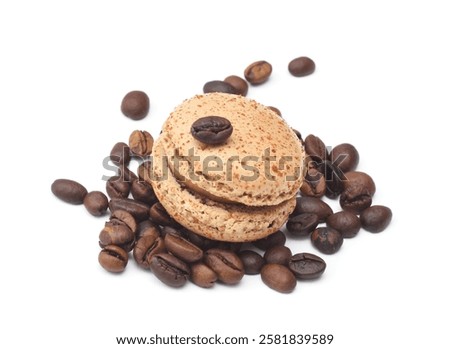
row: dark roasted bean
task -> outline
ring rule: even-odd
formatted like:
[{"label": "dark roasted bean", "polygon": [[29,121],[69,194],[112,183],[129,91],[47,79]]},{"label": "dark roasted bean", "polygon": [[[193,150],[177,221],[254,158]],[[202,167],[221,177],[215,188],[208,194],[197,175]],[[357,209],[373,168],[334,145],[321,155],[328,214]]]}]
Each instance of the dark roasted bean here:
[{"label": "dark roasted bean", "polygon": [[224,81],[232,86],[237,94],[239,94],[243,96],[246,96],[248,92],[248,84],[245,80],[240,77],[235,75],[231,75],[224,79]]},{"label": "dark roasted bean", "polygon": [[225,143],[226,141],[231,135],[233,131],[233,127],[228,119],[218,116],[207,116],[198,119],[192,124],[191,129],[191,133],[194,138],[199,141],[206,144],[215,145]]},{"label": "dark roasted bean", "polygon": [[227,82],[219,80],[214,80],[208,82],[204,84],[203,88],[203,92],[206,93],[212,93],[216,92],[232,94],[239,94],[231,84]]},{"label": "dark roasted bean", "polygon": [[105,194],[99,191],[92,191],[87,194],[84,198],[83,203],[86,209],[91,215],[96,216],[101,216],[105,214],[108,208],[108,199]]},{"label": "dark roasted bean", "polygon": [[139,120],[144,118],[148,113],[150,106],[150,102],[149,98],[145,92],[141,91],[132,91],[127,93],[123,99],[121,105],[121,110],[123,114],[131,119],[135,120]]},{"label": "dark roasted bean", "polygon": [[371,197],[375,194],[376,188],[375,184],[372,178],[366,173],[358,171],[351,171],[345,173],[345,177],[343,181],[344,189],[345,190],[346,190],[351,187],[356,186],[361,186],[367,188],[368,191]]},{"label": "dark roasted bean", "polygon": [[297,77],[301,77],[306,76],[312,74],[315,70],[315,64],[313,60],[308,57],[299,57],[294,59],[289,63],[288,68],[289,72],[294,76]]},{"label": "dark roasted bean", "polygon": [[198,261],[203,258],[203,251],[197,246],[178,234],[169,233],[164,236],[164,242],[167,250],[174,255],[182,260],[186,262],[191,263]]},{"label": "dark roasted bean", "polygon": [[106,191],[108,195],[111,199],[116,198],[126,198],[129,196],[130,190],[131,185],[129,181],[124,181],[122,177],[117,176],[113,176],[108,179],[106,183]]},{"label": "dark roasted bean", "polygon": [[303,182],[301,188],[300,188],[302,195],[307,196],[319,198],[323,196],[326,192],[326,183],[324,175],[315,168],[310,168],[312,169],[308,169]]},{"label": "dark roasted bean", "polygon": [[137,180],[136,180],[132,182],[131,186],[131,190],[130,190],[132,195],[135,200],[142,202],[151,206],[152,205],[157,202],[157,198],[151,185],[146,182]]},{"label": "dark roasted bean", "polygon": [[205,264],[213,270],[217,275],[220,281],[226,284],[235,284],[239,282],[244,275],[244,267],[242,262],[239,258],[235,253],[231,251],[213,248],[206,251],[204,259]]},{"label": "dark roasted bean", "polygon": [[347,143],[343,143],[333,148],[330,153],[330,158],[333,164],[339,168],[342,172],[346,172],[353,171],[357,166],[359,162],[359,153],[353,145]]},{"label": "dark roasted bean", "polygon": [[188,278],[190,274],[190,270],[188,265],[176,257],[172,255],[165,253],[162,253],[153,255],[150,261],[150,268],[154,275],[160,280],[167,285],[173,287],[181,287],[186,283]]},{"label": "dark roasted bean", "polygon": [[306,153],[312,158],[312,160],[320,162],[326,160],[328,157],[327,150],[325,145],[323,141],[318,137],[314,135],[310,134],[305,138],[304,143]]},{"label": "dark roasted bean", "polygon": [[318,256],[308,253],[298,253],[291,257],[289,264],[289,268],[294,274],[298,279],[304,279],[306,280],[318,278],[322,275],[326,268],[326,264],[324,260]]},{"label": "dark roasted bean", "polygon": [[146,131],[134,130],[129,137],[129,146],[132,154],[142,157],[145,157],[151,154],[154,141],[152,135]]},{"label": "dark roasted bean", "polygon": [[157,202],[151,206],[149,213],[151,218],[153,222],[162,226],[177,226],[177,224],[167,212],[160,202]]},{"label": "dark roasted bean", "polygon": [[367,174],[363,172],[352,171],[345,173],[343,184],[343,191],[340,198],[340,204],[343,209],[352,211],[357,214],[361,213],[361,212],[372,205],[372,196],[374,195],[376,188],[373,179]]},{"label": "dark roasted bean", "polygon": [[292,256],[292,252],[291,251],[288,247],[284,246],[273,246],[265,252],[264,257],[265,260],[267,264],[278,264],[285,265],[287,266]]},{"label": "dark roasted bean", "polygon": [[270,235],[265,238],[260,239],[253,242],[253,245],[262,250],[266,250],[271,247],[273,246],[284,245],[286,241],[286,237],[284,233],[279,230],[274,233]]},{"label": "dark roasted bean", "polygon": [[118,273],[124,271],[125,268],[128,262],[128,253],[120,247],[113,245],[108,245],[103,248],[99,253],[98,260],[101,266],[106,270],[110,272]]},{"label": "dark roasted bean", "polygon": [[109,208],[111,212],[113,212],[119,209],[124,210],[128,212],[135,218],[138,223],[149,218],[149,213],[150,209],[149,206],[141,202],[126,198],[121,199],[111,199],[109,203]]},{"label": "dark roasted bean", "polygon": [[326,222],[327,226],[337,230],[342,234],[344,238],[352,238],[357,234],[361,227],[360,219],[353,213],[349,211],[342,211],[333,214],[327,218]]},{"label": "dark roasted bean", "polygon": [[130,161],[130,150],[127,144],[123,142],[117,142],[113,147],[110,153],[110,159],[114,164],[119,165],[124,165],[128,166],[128,165]]},{"label": "dark roasted bean", "polygon": [[238,253],[238,255],[242,262],[244,266],[244,270],[245,274],[252,275],[259,274],[265,262],[264,258],[258,253],[254,251],[250,250],[243,250]]},{"label": "dark roasted bean", "polygon": [[388,226],[392,219],[392,211],[388,207],[380,205],[375,205],[368,208],[362,212],[360,218],[362,227],[366,230],[373,233],[377,233],[382,231]]},{"label": "dark roasted bean", "polygon": [[269,106],[266,108],[268,108],[274,112],[280,117],[282,117],[282,115],[281,111],[277,108],[273,106]]},{"label": "dark roasted bean", "polygon": [[164,241],[154,230],[149,230],[150,233],[139,238],[136,243],[133,250],[133,256],[138,265],[145,269],[150,269],[150,262],[152,257],[157,254],[166,252]]},{"label": "dark roasted bean", "polygon": [[112,219],[111,221],[105,223],[105,226],[100,233],[99,238],[101,246],[114,245],[123,245],[132,242],[134,239],[134,234],[128,226],[124,223],[116,219]]},{"label": "dark roasted bean", "polygon": [[148,235],[154,235],[161,236],[161,231],[158,225],[148,219],[143,221],[138,224],[138,227],[136,233],[136,238],[138,239],[143,236]]},{"label": "dark roasted bean", "polygon": [[115,210],[115,211],[111,213],[111,215],[110,219],[113,220],[117,220],[123,223],[129,227],[131,231],[135,234],[137,230],[137,223],[133,215],[128,212],[124,210]]},{"label": "dark roasted bean", "polygon": [[312,213],[303,213],[296,216],[290,217],[286,225],[289,232],[296,236],[307,236],[313,231],[314,231],[319,223],[319,218],[316,214]]},{"label": "dark roasted bean", "polygon": [[333,213],[332,209],[328,204],[321,200],[317,198],[309,197],[300,197],[296,199],[296,206],[291,216],[292,217],[304,213],[313,213],[317,215],[320,223],[325,222],[326,218]]},{"label": "dark roasted bean", "polygon": [[345,177],[341,170],[337,167],[333,165],[331,161],[326,160],[318,164],[317,170],[323,174],[325,178],[326,188],[325,195],[330,198],[334,199],[338,197],[342,192],[344,190],[344,186],[343,182]]},{"label": "dark roasted bean", "polygon": [[204,288],[208,288],[212,287],[215,283],[217,279],[217,274],[210,268],[204,263],[199,262],[191,265],[191,271],[190,278],[192,282],[196,285]]},{"label": "dark roasted bean", "polygon": [[261,277],[264,283],[269,287],[279,292],[284,293],[288,293],[292,292],[295,288],[297,283],[296,279],[294,275],[289,268],[283,265],[277,264],[267,264],[262,267],[261,273]]},{"label": "dark roasted bean", "polygon": [[262,60],[263,61],[257,61],[251,64],[245,69],[244,74],[245,78],[250,84],[255,85],[261,84],[267,81],[272,73],[272,68],[271,64],[267,62]]},{"label": "dark roasted bean", "polygon": [[314,246],[321,252],[327,254],[332,254],[338,251],[341,247],[343,243],[343,238],[342,234],[338,231],[332,228],[328,227],[318,228],[311,234],[311,240]]},{"label": "dark roasted bean", "polygon": [[55,196],[64,201],[68,203],[77,205],[82,204],[84,199],[87,194],[87,191],[85,187],[79,183],[75,181],[67,179],[58,179],[53,182],[51,186],[51,190]]}]

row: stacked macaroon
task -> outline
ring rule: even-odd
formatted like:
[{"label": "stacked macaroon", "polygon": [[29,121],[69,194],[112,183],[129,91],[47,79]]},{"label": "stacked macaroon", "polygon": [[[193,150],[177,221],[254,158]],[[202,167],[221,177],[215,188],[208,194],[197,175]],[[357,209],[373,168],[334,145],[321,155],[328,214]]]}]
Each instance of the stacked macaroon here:
[{"label": "stacked macaroon", "polygon": [[[300,140],[283,119],[270,109],[250,99],[236,95],[219,93],[211,93],[197,96],[185,101],[174,110],[163,125],[162,131],[153,148],[153,163],[148,178],[159,200],[173,219],[186,228],[202,236],[216,240],[235,242],[253,241],[265,237],[281,228],[296,205],[295,197],[302,183],[304,152]],[[208,116],[219,116],[229,120],[233,128],[232,135],[222,143],[213,145],[204,143],[194,138],[191,132],[192,125],[196,120]]]}]

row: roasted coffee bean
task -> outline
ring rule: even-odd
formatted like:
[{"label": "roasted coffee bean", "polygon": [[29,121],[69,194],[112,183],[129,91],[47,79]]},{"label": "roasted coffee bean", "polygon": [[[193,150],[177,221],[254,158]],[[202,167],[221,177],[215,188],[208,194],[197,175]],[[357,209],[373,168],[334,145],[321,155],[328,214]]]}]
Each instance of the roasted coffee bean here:
[{"label": "roasted coffee bean", "polygon": [[371,206],[372,202],[372,198],[368,188],[357,183],[349,186],[341,193],[340,198],[340,204],[343,209],[359,214],[367,208]]},{"label": "roasted coffee bean", "polygon": [[326,268],[326,264],[324,260],[318,256],[308,253],[299,253],[292,256],[292,257],[289,263],[289,268],[294,274],[298,279],[308,280],[317,278],[321,276],[324,272]]},{"label": "roasted coffee bean", "polygon": [[346,190],[351,187],[356,186],[361,186],[367,188],[371,197],[375,194],[376,188],[375,184],[372,178],[366,173],[358,171],[351,171],[345,173],[345,177],[343,181],[344,189],[345,190]]},{"label": "roasted coffee bean", "polygon": [[217,243],[218,242],[199,235],[189,230],[186,230],[186,235],[189,241],[193,243],[195,245],[204,250],[206,250],[214,247]]},{"label": "roasted coffee bean", "polygon": [[328,155],[326,147],[323,141],[318,137],[314,135],[310,134],[305,138],[304,143],[306,153],[310,156],[312,160],[319,162],[321,162],[327,159]]},{"label": "roasted coffee bean", "polygon": [[137,222],[140,222],[149,218],[149,214],[150,208],[149,206],[141,202],[126,198],[122,199],[119,198],[115,199],[111,199],[109,203],[109,208],[111,212],[118,210],[124,210],[130,213],[134,217]]},{"label": "roasted coffee bean", "polygon": [[52,183],[51,188],[52,193],[57,197],[62,200],[68,203],[76,205],[82,204],[84,199],[87,194],[87,191],[85,187],[79,183],[75,181],[67,179],[57,179]]},{"label": "roasted coffee bean", "polygon": [[130,161],[130,149],[128,145],[126,143],[122,142],[117,142],[113,147],[110,153],[110,159],[114,164],[119,165],[128,165]]},{"label": "roasted coffee bean", "polygon": [[130,192],[131,184],[129,181],[124,181],[122,177],[117,176],[113,176],[108,179],[106,183],[106,191],[108,195],[111,199],[116,198],[126,198],[128,197]]},{"label": "roasted coffee bean", "polygon": [[167,212],[160,202],[157,202],[151,206],[149,213],[151,218],[153,222],[162,226],[177,226],[177,224]]},{"label": "roasted coffee bean", "polygon": [[251,84],[254,85],[262,84],[268,80],[272,72],[272,68],[271,64],[267,62],[262,60],[263,61],[257,61],[251,64],[245,69],[244,74],[245,79]]},{"label": "roasted coffee bean", "polygon": [[338,251],[341,247],[343,243],[343,238],[342,234],[338,231],[332,228],[328,227],[321,228],[317,228],[311,235],[311,240],[313,245],[321,252],[327,254],[332,254]]},{"label": "roasted coffee bean", "polygon": [[345,177],[341,170],[337,167],[333,165],[332,161],[325,160],[317,165],[317,170],[324,175],[326,188],[325,193],[326,196],[333,199],[338,197],[343,190],[344,190],[344,186],[343,181]]},{"label": "roasted coffee bean", "polygon": [[174,255],[182,260],[186,262],[191,263],[198,261],[203,258],[203,251],[197,246],[178,234],[169,233],[164,236],[164,242],[167,250]]},{"label": "roasted coffee bean", "polygon": [[221,144],[225,142],[231,135],[233,131],[233,127],[228,119],[218,116],[206,116],[198,119],[192,124],[191,129],[191,133],[194,138],[199,141],[203,143],[212,145]]},{"label": "roasted coffee bean", "polygon": [[[125,244],[115,245],[121,248],[127,252],[127,253],[132,251],[135,245],[136,240],[134,238],[128,242],[124,243]],[[99,243],[99,245],[102,250],[104,248],[108,245],[103,244],[100,240]]]},{"label": "roasted coffee bean", "polygon": [[260,239],[253,242],[252,241],[253,245],[262,250],[266,250],[273,246],[284,245],[286,241],[286,237],[284,233],[279,230],[274,233],[270,235],[265,238]]},{"label": "roasted coffee bean", "polygon": [[225,250],[229,250],[235,253],[237,253],[240,251],[242,244],[243,243],[237,242],[232,242],[218,241],[214,244],[214,248],[224,249]]},{"label": "roasted coffee bean", "polygon": [[282,117],[282,113],[281,112],[278,108],[271,106],[266,107],[268,108],[274,112],[280,117]]},{"label": "roasted coffee bean", "polygon": [[191,266],[190,280],[196,285],[205,288],[210,288],[214,285],[217,280],[217,276],[215,272],[210,268],[206,264],[199,262],[192,265]]},{"label": "roasted coffee bean", "polygon": [[220,281],[226,284],[235,284],[239,282],[244,275],[244,267],[242,262],[239,258],[235,253],[231,251],[213,248],[206,251],[204,256],[204,260],[205,264],[213,270],[217,275]]},{"label": "roasted coffee bean", "polygon": [[303,213],[296,216],[290,217],[286,224],[286,227],[289,232],[296,236],[309,236],[310,233],[315,230],[319,222],[319,218],[316,214],[312,213]]},{"label": "roasted coffee bean", "polygon": [[206,93],[211,93],[216,92],[232,94],[238,94],[237,92],[232,85],[224,81],[218,80],[214,80],[208,82],[204,84],[203,88],[203,92]]},{"label": "roasted coffee bean", "polygon": [[153,146],[154,141],[152,135],[146,131],[134,130],[129,137],[129,143],[130,149],[133,155],[136,155],[141,157],[145,157],[151,154]]},{"label": "roasted coffee bean", "polygon": [[342,172],[346,172],[353,171],[357,166],[359,162],[359,153],[353,145],[347,143],[343,143],[333,148],[330,153],[330,158],[333,164],[339,168]]},{"label": "roasted coffee bean", "polygon": [[323,162],[321,161],[323,160],[315,160],[307,154],[305,154],[305,158],[304,163],[305,163],[305,167],[304,172],[305,170],[305,176],[307,171],[313,169],[317,170],[318,165]]},{"label": "roasted coffee bean", "polygon": [[344,186],[343,182],[345,177],[341,170],[337,167],[333,165],[331,161],[326,160],[318,164],[317,170],[324,175],[326,184],[326,188],[325,195],[330,198],[333,199],[337,198],[342,192],[344,190]]},{"label": "roasted coffee bean", "polygon": [[157,202],[157,198],[151,185],[146,182],[136,180],[132,182],[131,186],[131,190],[130,190],[132,195],[135,200],[142,202],[151,206],[152,205]]},{"label": "roasted coffee bean", "polygon": [[131,231],[135,234],[138,226],[136,221],[132,214],[124,210],[115,210],[115,211],[111,213],[111,215],[110,219],[113,220],[117,220],[123,223],[129,227]]},{"label": "roasted coffee bean", "polygon": [[172,255],[165,253],[161,253],[153,255],[150,261],[150,269],[158,279],[167,285],[173,287],[180,287],[184,285],[187,281],[190,274],[190,270],[188,265],[184,262]]},{"label": "roasted coffee bean", "polygon": [[315,64],[313,60],[308,57],[299,57],[294,59],[289,63],[288,68],[289,72],[294,76],[297,77],[301,77],[306,76],[312,74],[315,70]]},{"label": "roasted coffee bean", "polygon": [[148,114],[150,106],[150,102],[149,98],[145,92],[141,91],[131,91],[125,95],[122,101],[121,106],[121,110],[123,114],[131,119],[135,120],[139,120],[144,118]]},{"label": "roasted coffee bean", "polygon": [[344,189],[340,198],[340,204],[343,209],[350,210],[355,213],[358,214],[370,206],[372,202],[372,197],[376,190],[375,184],[372,178],[367,173],[356,171],[352,171],[345,173],[345,178],[343,182],[343,189]]},{"label": "roasted coffee bean", "polygon": [[265,252],[264,256],[264,260],[265,260],[267,264],[278,264],[285,265],[287,266],[292,256],[292,252],[291,251],[288,247],[284,246],[273,246]]},{"label": "roasted coffee bean", "polygon": [[161,236],[161,231],[158,225],[151,221],[151,220],[147,219],[139,223],[138,226],[136,233],[136,238],[138,239],[141,237],[148,235],[154,235]]},{"label": "roasted coffee bean", "polygon": [[327,218],[326,222],[327,226],[332,228],[340,232],[344,238],[351,238],[356,236],[361,227],[361,223],[359,218],[353,213],[349,211],[342,211],[333,214]]},{"label": "roasted coffee bean", "polygon": [[328,204],[321,200],[317,198],[309,197],[297,197],[296,200],[296,206],[291,216],[292,217],[296,216],[303,213],[313,213],[317,215],[319,219],[319,223],[325,222],[326,218],[333,213],[332,209]]},{"label": "roasted coffee bean", "polygon": [[108,245],[103,248],[99,253],[98,260],[101,266],[106,270],[110,272],[118,273],[124,271],[125,268],[128,262],[128,253],[120,247],[113,245]]},{"label": "roasted coffee bean", "polygon": [[244,267],[244,270],[245,274],[250,275],[255,275],[260,273],[262,267],[264,266],[265,262],[264,258],[258,253],[254,251],[250,250],[243,250],[238,253],[238,255],[242,262]]},{"label": "roasted coffee bean", "polygon": [[127,243],[120,245],[118,246],[124,249],[127,253],[132,251],[134,248],[136,241],[136,240],[134,237],[133,240],[132,240]]},{"label": "roasted coffee bean", "polygon": [[150,269],[150,262],[152,257],[157,254],[166,252],[165,244],[164,239],[157,234],[156,230],[147,230],[147,234],[139,238],[136,243],[133,250],[133,256],[135,260],[139,266],[145,269]]},{"label": "roasted coffee bean", "polygon": [[278,264],[267,264],[262,267],[261,273],[261,278],[264,283],[269,287],[279,292],[284,293],[289,293],[293,291],[296,287],[297,281],[294,275],[286,266]]},{"label": "roasted coffee bean", "polygon": [[303,196],[307,196],[319,198],[325,194],[326,190],[326,183],[324,175],[315,168],[310,168],[312,169],[308,169],[301,187],[300,190]]},{"label": "roasted coffee bean", "polygon": [[105,223],[105,226],[100,233],[99,239],[101,246],[114,245],[125,245],[133,241],[135,237],[134,234],[128,226],[124,223],[116,219],[113,219]]},{"label": "roasted coffee bean", "polygon": [[119,176],[123,181],[130,182],[130,183],[136,180],[138,180],[138,176],[126,166],[125,165],[121,165],[119,168]]},{"label": "roasted coffee bean", "polygon": [[161,230],[161,236],[164,237],[168,234],[174,234],[179,236],[186,237],[185,234],[184,230],[175,228],[176,227],[168,226],[163,226]]},{"label": "roasted coffee bean", "polygon": [[375,205],[368,208],[362,212],[360,218],[362,227],[366,230],[373,233],[377,233],[382,231],[388,226],[392,219],[392,211],[388,207],[380,205]]},{"label": "roasted coffee bean", "polygon": [[149,180],[153,178],[153,173],[152,162],[148,160],[146,161],[144,161],[139,165],[137,170],[139,181],[143,181],[148,183],[151,181]]},{"label": "roasted coffee bean", "polygon": [[224,81],[229,84],[234,88],[236,94],[239,94],[243,96],[246,96],[248,92],[248,84],[245,80],[240,77],[235,75],[232,75],[225,78]]},{"label": "roasted coffee bean", "polygon": [[88,193],[85,197],[83,201],[83,203],[87,211],[94,216],[101,216],[105,214],[108,208],[108,199],[105,194],[99,191],[93,191]]},{"label": "roasted coffee bean", "polygon": [[296,135],[298,139],[299,139],[302,144],[304,143],[301,133],[297,130],[293,128],[292,129]]}]

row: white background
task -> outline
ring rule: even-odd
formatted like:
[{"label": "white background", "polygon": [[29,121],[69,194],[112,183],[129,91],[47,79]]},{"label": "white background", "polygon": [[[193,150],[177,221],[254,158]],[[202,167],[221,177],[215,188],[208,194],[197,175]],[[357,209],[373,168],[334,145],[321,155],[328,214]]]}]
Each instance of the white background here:
[{"label": "white background", "polygon": [[[258,341],[259,334],[333,334],[335,338],[330,348],[448,347],[449,290],[448,171],[448,135],[450,68],[449,37],[450,23],[445,1],[276,1],[19,1],[0,2],[0,114],[2,225],[1,231],[0,346],[6,348],[46,347],[51,348],[116,348],[115,336],[192,335],[250,336]],[[341,251],[325,258],[329,266],[320,281],[299,283],[292,295],[279,294],[265,287],[258,276],[248,276],[236,287],[218,285],[208,291],[189,284],[182,289],[171,289],[159,283],[151,273],[138,269],[132,260],[123,275],[108,274],[97,264],[98,235],[106,218],[92,218],[82,207],[65,204],[54,197],[49,188],[55,178],[73,178],[92,190],[105,190],[101,175],[112,175],[101,164],[115,142],[126,141],[134,129],[147,129],[156,137],[164,119],[180,101],[202,91],[204,82],[242,73],[247,64],[262,59],[273,63],[273,75],[265,86],[251,87],[248,97],[279,108],[288,122],[304,134],[317,134],[330,146],[349,141],[361,151],[360,170],[370,173],[378,185],[374,203],[389,205],[395,214],[391,226],[380,235],[361,231],[355,239],[345,241]],[[142,121],[130,121],[119,112],[123,94],[135,89],[145,90],[151,98],[151,113]],[[304,54],[315,60],[317,69],[312,76],[294,79],[287,71],[288,61]],[[288,241],[291,250],[316,252],[307,240]]]}]

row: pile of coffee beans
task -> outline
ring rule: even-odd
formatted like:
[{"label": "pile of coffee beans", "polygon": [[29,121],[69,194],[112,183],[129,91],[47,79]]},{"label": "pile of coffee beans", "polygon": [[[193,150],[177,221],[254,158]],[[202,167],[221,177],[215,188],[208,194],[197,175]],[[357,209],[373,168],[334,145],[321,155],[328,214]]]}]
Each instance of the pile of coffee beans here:
[{"label": "pile of coffee beans", "polygon": [[[370,232],[381,232],[388,226],[392,218],[392,212],[388,207],[377,205],[372,207],[372,199],[377,189],[371,176],[364,172],[356,171],[359,160],[359,154],[356,148],[347,142],[332,148],[329,153],[324,142],[318,137],[314,135],[308,135],[303,142],[307,156],[307,166],[303,184],[300,191],[302,196],[297,198],[297,204],[286,225],[287,230],[293,235],[302,236],[310,236],[312,244],[321,252],[325,254],[332,254],[338,251],[341,247],[345,238],[355,237],[361,227]],[[333,200],[338,198],[342,211],[334,213],[329,205],[320,199],[323,195]],[[325,226],[317,227],[321,223],[325,223]]]},{"label": "pile of coffee beans", "polygon": [[[110,215],[99,235],[100,250],[98,260],[101,266],[109,272],[118,273],[125,271],[131,253],[136,264],[142,269],[151,271],[159,280],[171,287],[181,287],[189,281],[202,288],[210,288],[217,282],[228,285],[237,284],[244,276],[260,274],[262,281],[269,287],[284,294],[294,291],[298,280],[308,280],[319,278],[326,270],[326,262],[320,257],[309,252],[293,253],[286,245],[286,234],[280,230],[263,239],[249,243],[236,243],[216,241],[201,236],[184,228],[171,218],[157,198],[151,185],[143,180],[151,163],[148,156],[152,154],[153,136],[147,131],[136,130],[131,133],[128,143],[120,142],[113,145],[109,159],[118,167],[118,174],[108,179],[105,190],[107,195],[100,191],[88,191],[81,183],[68,179],[56,179],[50,187],[55,196],[68,203],[76,205],[83,204],[88,212],[94,216],[105,216],[109,209]],[[312,244],[320,253],[327,254],[337,253],[345,239],[355,237],[361,228],[374,233],[382,232],[391,222],[392,212],[387,206],[371,205],[376,188],[373,179],[367,174],[356,170],[359,160],[359,153],[353,145],[344,143],[329,150],[318,136],[309,135],[303,140],[301,134],[294,129],[307,154],[306,171],[295,208],[286,223],[287,236],[310,237]],[[217,92],[247,95],[249,85],[257,85],[267,82],[272,72],[272,65],[264,60],[251,63],[244,71],[244,79],[236,75],[231,75],[222,80],[211,80],[203,86],[204,93]],[[227,120],[199,120],[192,127],[192,135],[204,143],[215,144],[224,142],[234,130]],[[143,119],[148,113],[150,105],[148,96],[143,91],[132,91],[123,98],[121,109],[124,115],[134,120]],[[315,70],[315,62],[307,57],[298,57],[289,62],[288,69],[293,76],[300,77],[312,74]],[[331,199],[338,199],[342,210],[335,213],[325,201],[320,199],[325,196]],[[129,169],[129,163],[134,156],[140,163],[136,174]],[[276,107],[268,107],[280,116],[281,112]]]}]

